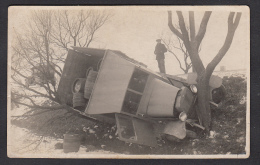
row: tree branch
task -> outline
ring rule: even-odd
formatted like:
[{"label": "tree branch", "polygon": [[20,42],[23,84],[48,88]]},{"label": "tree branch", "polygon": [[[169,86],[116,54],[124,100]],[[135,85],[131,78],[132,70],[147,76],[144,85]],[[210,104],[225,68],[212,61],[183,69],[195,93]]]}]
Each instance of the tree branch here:
[{"label": "tree branch", "polygon": [[176,11],[177,15],[178,15],[179,23],[180,28],[182,33],[183,38],[182,39],[185,45],[186,49],[189,49],[187,50],[191,49],[190,45],[188,32],[186,28],[185,21],[184,23],[184,18],[181,11]]},{"label": "tree branch", "polygon": [[[170,53],[174,55],[179,64],[179,66],[185,73],[185,70],[182,66],[180,61],[175,53],[174,53],[170,50],[168,50]],[[186,67],[186,69],[187,69],[187,68]]]},{"label": "tree branch", "polygon": [[203,39],[206,32],[208,22],[211,15],[212,11],[206,11],[204,14],[204,15],[202,19],[198,33],[195,38],[196,44],[196,49],[198,49],[201,43],[202,39]]},{"label": "tree branch", "polygon": [[51,96],[47,96],[49,95],[44,94],[33,89],[29,88],[28,87],[17,80],[12,76],[10,77],[19,85],[28,90],[38,94],[43,97],[48,98],[53,101],[57,101]]},{"label": "tree branch", "polygon": [[195,27],[194,12],[195,11],[189,11],[189,17],[190,31],[190,37],[191,41],[194,41],[195,37],[195,30],[196,32]]},{"label": "tree branch", "polygon": [[234,12],[230,12],[228,19],[228,30],[227,35],[225,41],[223,45],[217,54],[213,59],[208,65],[206,69],[206,76],[209,77],[213,72],[218,63],[220,62],[229,49],[232,43],[234,36],[236,30],[240,20],[241,16],[242,13],[237,13],[234,24],[233,22],[234,14],[235,14]]},{"label": "tree branch", "polygon": [[168,25],[171,31],[178,37],[183,40],[183,37],[181,33],[173,26],[172,21],[172,12],[170,11],[168,11]]},{"label": "tree branch", "polygon": [[[34,113],[29,115],[24,115],[14,116],[10,116],[13,117],[29,117],[38,115],[48,112],[55,110],[59,110],[64,108],[64,105],[57,106],[53,107],[41,106],[33,106],[23,103],[17,101],[13,101],[12,99],[12,101],[17,103],[18,104],[26,106],[30,108],[37,109],[47,109],[44,111],[42,111],[38,113]],[[33,110],[30,111],[33,112]]]}]

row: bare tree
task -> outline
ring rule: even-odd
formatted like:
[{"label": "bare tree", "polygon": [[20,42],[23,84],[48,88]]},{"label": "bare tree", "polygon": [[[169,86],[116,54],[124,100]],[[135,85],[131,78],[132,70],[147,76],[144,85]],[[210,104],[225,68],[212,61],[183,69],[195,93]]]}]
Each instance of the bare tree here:
[{"label": "bare tree", "polygon": [[178,62],[180,68],[185,74],[189,72],[189,71],[192,67],[192,63],[191,63],[187,49],[185,47],[183,42],[177,36],[178,44],[176,44],[171,36],[167,37],[163,36],[161,38],[163,43],[164,43],[169,53],[171,53],[175,58]]},{"label": "bare tree", "polygon": [[236,16],[234,21],[235,12],[230,12],[228,19],[228,30],[225,41],[224,41],[223,45],[219,51],[215,56],[211,62],[205,68],[203,64],[199,55],[199,48],[204,37],[206,32],[208,22],[212,12],[210,11],[206,11],[203,17],[197,34],[196,35],[195,25],[194,12],[189,10],[189,28],[190,26],[189,33],[186,27],[183,15],[181,11],[176,12],[178,17],[179,23],[180,31],[175,28],[172,23],[172,12],[168,10],[168,25],[171,31],[178,37],[182,40],[188,52],[193,66],[197,74],[198,100],[198,116],[202,124],[206,129],[206,131],[209,131],[211,122],[211,112],[209,102],[209,80],[215,68],[224,56],[229,49],[231,45],[233,38],[241,17],[241,13],[239,11]]},{"label": "bare tree", "polygon": [[[69,46],[81,46],[88,47],[93,40],[96,33],[108,20],[112,15],[106,12],[92,11],[56,11],[44,10],[42,11],[34,11],[28,27],[23,34],[16,32],[15,38],[15,42],[12,43],[12,57],[11,76],[12,86],[17,87],[12,89],[12,97],[11,99],[16,105],[20,104],[35,109],[59,109],[63,107],[59,103],[60,102],[57,91],[57,80],[62,76],[62,66],[64,63]],[[39,103],[40,97],[51,101],[57,103],[50,106],[43,106]],[[37,89],[28,87],[28,81],[32,81],[41,87]],[[35,81],[36,78],[41,81]]]},{"label": "bare tree", "polygon": [[54,27],[55,33],[52,34],[53,40],[53,41],[56,45],[66,49],[68,49],[68,46],[72,45],[74,46],[87,47],[89,46],[92,41],[93,43],[95,33],[111,18],[112,14],[108,12],[104,11],[97,11],[93,10],[83,11],[84,10],[78,11],[70,11],[66,10],[64,11],[60,11],[56,12],[54,18],[58,25]]}]

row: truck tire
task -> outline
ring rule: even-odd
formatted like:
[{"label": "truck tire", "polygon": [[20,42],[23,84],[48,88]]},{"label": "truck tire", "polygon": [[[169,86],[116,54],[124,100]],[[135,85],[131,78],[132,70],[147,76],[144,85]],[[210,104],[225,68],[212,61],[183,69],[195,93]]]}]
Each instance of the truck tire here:
[{"label": "truck tire", "polygon": [[97,71],[99,71],[102,61],[102,59],[100,59],[97,64]]},{"label": "truck tire", "polygon": [[84,98],[89,99],[93,89],[97,76],[97,74],[98,72],[91,70],[89,73],[87,78],[86,81],[84,89]]},{"label": "truck tire", "polygon": [[94,70],[93,67],[89,67],[86,72],[86,79],[88,76],[89,72]]},{"label": "truck tire", "polygon": [[85,78],[78,78],[73,82],[72,87],[72,93],[76,93],[80,92],[83,93],[84,91],[85,84],[86,80]]},{"label": "truck tire", "polygon": [[221,103],[225,97],[226,93],[226,91],[224,85],[219,86],[221,87],[212,90],[212,101],[217,104]]},{"label": "truck tire", "polygon": [[84,110],[85,107],[87,103],[87,101],[84,97],[84,94],[82,93],[77,92],[79,93],[73,93],[73,108],[79,109],[80,110]]}]

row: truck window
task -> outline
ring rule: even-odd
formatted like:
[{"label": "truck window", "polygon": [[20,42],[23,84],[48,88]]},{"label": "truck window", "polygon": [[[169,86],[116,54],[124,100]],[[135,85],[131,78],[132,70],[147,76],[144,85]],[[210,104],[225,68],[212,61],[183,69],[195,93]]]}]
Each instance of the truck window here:
[{"label": "truck window", "polygon": [[137,139],[136,136],[134,128],[133,121],[132,122],[131,118],[122,116],[117,116],[118,122],[118,129],[119,133],[123,139],[128,140],[135,140]]},{"label": "truck window", "polygon": [[148,74],[141,70],[137,69],[135,69],[133,73],[130,81],[129,85],[128,89],[129,88],[136,91],[143,93],[145,87],[146,81],[147,83]]},{"label": "truck window", "polygon": [[136,114],[138,108],[142,95],[132,92],[128,90],[126,93],[126,94],[123,104],[122,111],[132,114]]},{"label": "truck window", "polygon": [[135,69],[130,80],[125,97],[122,108],[122,111],[125,112],[132,114],[136,114],[137,110],[138,110],[139,104],[143,94],[144,90],[149,74],[137,68],[135,68]]}]

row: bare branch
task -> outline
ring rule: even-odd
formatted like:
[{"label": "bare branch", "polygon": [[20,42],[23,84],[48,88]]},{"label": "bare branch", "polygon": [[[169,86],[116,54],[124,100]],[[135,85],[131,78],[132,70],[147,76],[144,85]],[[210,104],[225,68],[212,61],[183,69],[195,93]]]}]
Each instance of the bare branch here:
[{"label": "bare branch", "polygon": [[185,21],[184,23],[184,18],[181,11],[176,11],[177,15],[178,15],[179,23],[180,28],[182,33],[183,38],[182,39],[184,43],[186,48],[189,49],[190,49],[189,37],[188,32],[186,28]]},{"label": "bare branch", "polygon": [[195,27],[194,12],[195,11],[189,11],[189,17],[190,31],[190,37],[191,41],[194,41],[195,37],[195,30],[196,32]]},{"label": "bare branch", "polygon": [[51,96],[49,96],[45,94],[42,93],[30,88],[23,84],[15,78],[16,77],[11,76],[12,80],[19,85],[23,87],[23,88],[38,94],[43,97],[48,98],[54,101],[56,101],[56,99],[55,99]]},{"label": "bare branch", "polygon": [[[56,110],[59,110],[64,108],[64,105],[54,106],[56,107],[52,106],[48,107],[49,106],[36,106],[38,105],[33,106],[23,103],[17,101],[13,101],[16,102],[18,104],[20,104],[28,107],[34,109],[40,109],[42,110],[47,109],[44,111],[40,111],[42,112],[35,113],[28,115],[24,114],[26,115],[12,116],[10,117],[28,117],[35,116],[48,112]],[[31,112],[34,112],[34,110],[31,110]]]},{"label": "bare branch", "polygon": [[179,64],[179,66],[185,73],[185,70],[182,66],[180,61],[176,54],[174,53],[170,50],[168,50],[170,53],[174,55]]},{"label": "bare branch", "polygon": [[173,26],[172,21],[172,12],[170,11],[168,11],[168,25],[171,31],[178,37],[183,40],[183,37],[181,33]]},{"label": "bare branch", "polygon": [[202,39],[203,39],[206,32],[208,22],[212,12],[210,11],[206,11],[204,14],[204,15],[202,19],[198,33],[195,38],[196,44],[196,49],[198,49],[201,43]]},{"label": "bare branch", "polygon": [[[111,16],[109,13],[89,10],[90,11],[59,11],[43,10],[41,11],[33,11],[32,16],[28,25],[28,29],[25,30],[26,33],[20,34],[16,33],[16,37],[15,44],[12,44],[13,54],[12,59],[11,73],[12,83],[17,85],[27,92],[32,93],[38,97],[42,97],[47,98],[58,103],[59,100],[56,87],[55,79],[55,75],[61,76],[62,70],[60,64],[65,62],[65,60],[68,48],[71,44],[88,46],[95,38],[96,33],[108,20]],[[20,103],[32,106],[41,106],[32,99],[30,95],[25,94],[22,98],[26,99],[27,103],[21,101]],[[40,86],[45,91],[39,91],[28,87],[28,83],[32,83]],[[25,79],[26,84],[22,83]],[[39,78],[36,82],[35,78]]]},{"label": "bare branch", "polygon": [[[178,62],[180,69],[183,70],[184,73],[188,73],[189,69],[190,69],[188,59],[189,55],[183,43],[183,41],[177,37],[179,45],[180,46],[175,46],[175,44],[173,42],[172,38],[167,35],[167,37],[164,37],[163,35],[160,37],[162,41],[165,45],[169,53],[170,52],[173,56],[174,54],[174,56]],[[180,56],[177,52],[176,54],[176,51],[172,48],[180,50],[182,52]],[[183,60],[181,60],[181,57],[183,57]],[[184,66],[182,63],[184,60]]]}]

